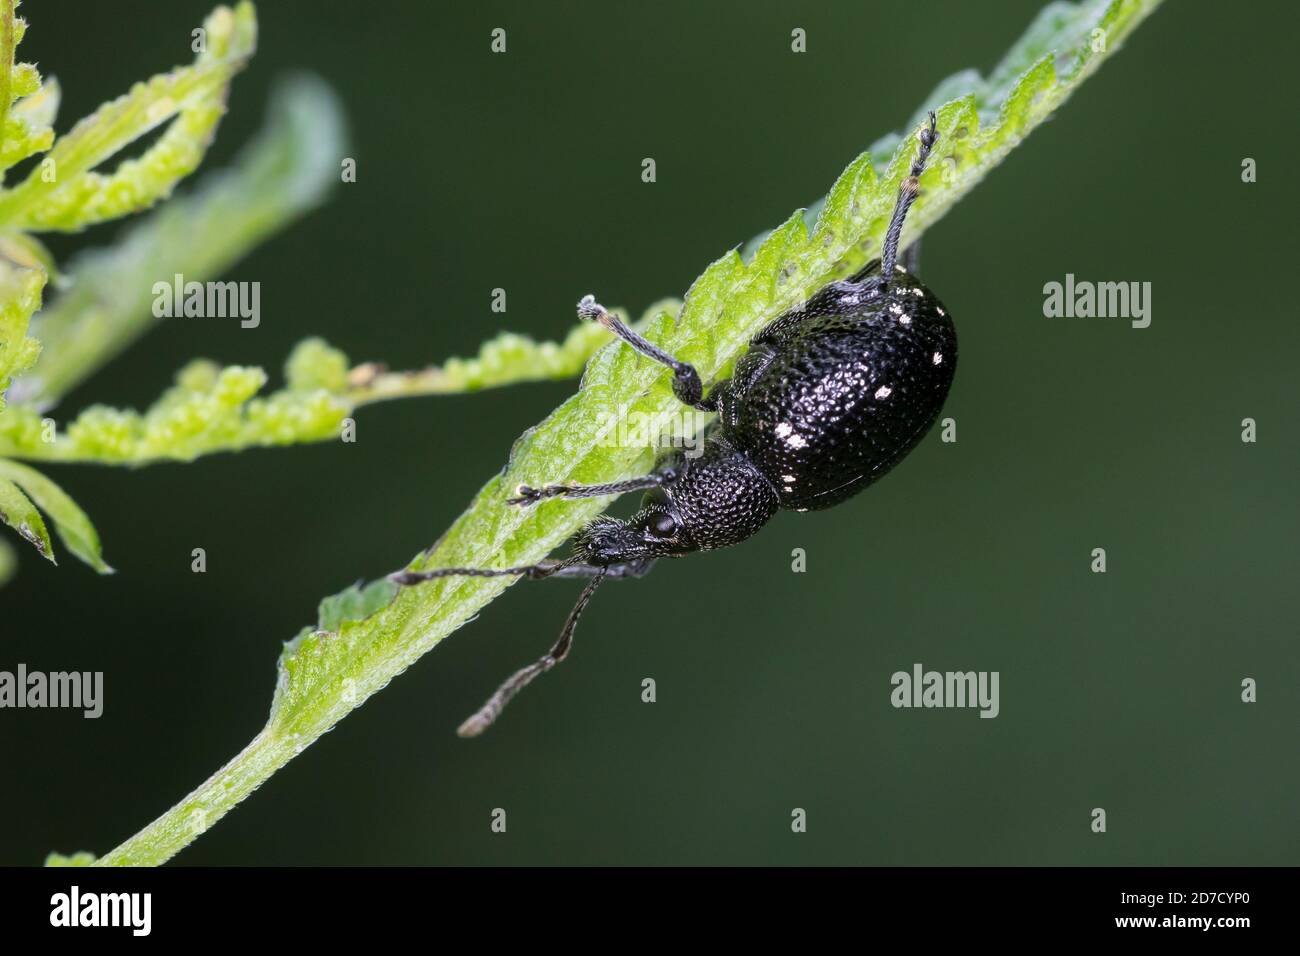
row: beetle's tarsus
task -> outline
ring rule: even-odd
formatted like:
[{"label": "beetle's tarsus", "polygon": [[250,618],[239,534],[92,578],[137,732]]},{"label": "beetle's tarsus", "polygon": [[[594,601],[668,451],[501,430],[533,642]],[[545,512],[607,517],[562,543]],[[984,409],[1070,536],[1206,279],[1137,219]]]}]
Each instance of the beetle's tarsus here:
[{"label": "beetle's tarsus", "polygon": [[544,497],[544,489],[539,489],[523,484],[518,484],[515,490],[515,496],[507,499],[507,504],[522,506],[534,504]]},{"label": "beetle's tarsus", "polygon": [[390,573],[386,579],[400,586],[412,586],[426,580],[419,572],[405,571]]},{"label": "beetle's tarsus", "polygon": [[484,716],[481,711],[467,719],[458,727],[456,732],[458,736],[464,739],[469,739],[478,736],[491,725],[492,719]]},{"label": "beetle's tarsus", "polygon": [[605,307],[595,300],[594,295],[588,294],[579,301],[577,308],[578,317],[585,321],[594,321],[609,327],[610,313]]}]

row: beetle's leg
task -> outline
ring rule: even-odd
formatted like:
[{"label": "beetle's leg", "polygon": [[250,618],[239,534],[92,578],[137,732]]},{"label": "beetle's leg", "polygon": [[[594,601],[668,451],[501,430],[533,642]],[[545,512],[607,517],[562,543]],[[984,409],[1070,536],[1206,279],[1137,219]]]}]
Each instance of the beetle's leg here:
[{"label": "beetle's leg", "polygon": [[429,580],[457,576],[484,577],[518,576],[536,580],[552,577],[563,578],[591,578],[599,574],[611,579],[638,578],[648,574],[656,561],[652,558],[639,558],[606,566],[600,566],[570,558],[565,560],[547,559],[533,565],[497,569],[463,568],[442,568],[423,571],[406,571],[396,572],[388,576],[389,580],[403,586],[412,586]]},{"label": "beetle's leg", "polygon": [[576,558],[557,561],[549,560],[530,565],[496,569],[459,567],[439,568],[421,571],[406,570],[389,574],[387,579],[402,586],[411,586],[431,580],[449,577],[504,577],[509,576],[526,577],[535,580],[563,574],[568,567],[579,564]]},{"label": "beetle's leg", "polygon": [[593,577],[602,572],[607,579],[639,578],[645,576],[652,568],[655,562],[654,558],[639,558],[602,567],[584,562],[568,564],[552,573],[555,577],[566,578],[580,577],[587,578]]},{"label": "beetle's leg", "polygon": [[507,500],[510,504],[530,505],[551,497],[578,498],[595,497],[651,489],[671,484],[679,474],[676,468],[661,469],[644,476],[617,482],[589,485],[567,484],[549,484],[536,488],[522,484],[516,486],[516,496]]},{"label": "beetle's leg", "polygon": [[919,131],[920,148],[908,175],[901,183],[897,200],[883,243],[881,275],[887,283],[894,274],[902,228],[908,211],[919,193],[919,177],[923,171],[932,148],[938,137],[936,115],[930,111],[927,125]]},{"label": "beetle's leg", "polygon": [[717,403],[715,397],[705,398],[700,377],[697,371],[691,364],[679,361],[632,330],[595,300],[593,295],[587,295],[578,303],[578,314],[581,319],[599,322],[640,354],[664,365],[673,371],[673,392],[680,401],[702,411],[716,411]]},{"label": "beetle's leg", "polygon": [[557,641],[548,653],[535,662],[512,674],[485,703],[479,710],[461,724],[456,733],[463,738],[478,736],[491,725],[511,699],[534,679],[552,668],[566,658],[572,646],[573,635],[580,617],[596,589],[606,576],[601,568],[584,588],[568,617]]},{"label": "beetle's leg", "polygon": [[921,245],[921,240],[917,239],[902,252],[901,257],[901,263],[906,272],[915,277],[919,277],[919,269]]}]

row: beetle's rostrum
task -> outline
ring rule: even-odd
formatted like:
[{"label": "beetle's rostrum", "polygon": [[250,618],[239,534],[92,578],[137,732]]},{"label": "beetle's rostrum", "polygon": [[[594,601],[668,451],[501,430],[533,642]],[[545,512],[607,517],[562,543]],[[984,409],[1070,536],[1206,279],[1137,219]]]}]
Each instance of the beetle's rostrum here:
[{"label": "beetle's rostrum", "polygon": [[753,338],[730,379],[715,384],[706,394],[697,371],[640,336],[588,295],[578,304],[579,317],[599,322],[640,354],[671,369],[675,397],[694,408],[718,413],[697,458],[670,451],[647,476],[607,484],[519,486],[511,503],[527,506],[552,497],[579,498],[646,490],[640,510],[627,521],[600,516],[578,531],[569,558],[503,569],[449,568],[392,574],[391,579],[404,586],[449,576],[586,577],[588,582],[552,649],[535,663],[513,674],[457,733],[474,737],[488,727],[516,692],[567,656],[578,620],[598,585],[608,577],[641,577],[657,559],[725,547],[750,538],[780,510],[806,511],[832,507],[861,492],[906,457],[936,421],[954,377],[957,355],[955,328],[939,300],[897,258],[903,222],[919,191],[918,178],[939,135],[931,112],[909,175],[902,183],[880,256],[851,278],[828,285],[799,307],[772,321]]}]

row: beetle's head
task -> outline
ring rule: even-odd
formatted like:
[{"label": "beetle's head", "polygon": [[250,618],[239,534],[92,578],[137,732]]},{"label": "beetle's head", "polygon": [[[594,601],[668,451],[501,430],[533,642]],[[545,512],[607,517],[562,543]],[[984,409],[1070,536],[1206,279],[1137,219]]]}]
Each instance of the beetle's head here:
[{"label": "beetle's head", "polygon": [[584,562],[603,567],[631,561],[683,555],[700,549],[692,539],[680,514],[660,489],[646,494],[642,509],[625,521],[605,516],[596,518],[582,529],[576,537],[574,551]]}]

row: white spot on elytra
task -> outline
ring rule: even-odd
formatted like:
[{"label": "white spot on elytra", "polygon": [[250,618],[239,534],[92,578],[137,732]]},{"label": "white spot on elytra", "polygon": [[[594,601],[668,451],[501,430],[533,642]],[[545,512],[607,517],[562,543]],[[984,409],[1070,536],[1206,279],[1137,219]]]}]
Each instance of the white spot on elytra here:
[{"label": "white spot on elytra", "polygon": [[903,309],[898,303],[891,303],[889,307],[890,310],[894,315],[899,317],[899,322],[905,325],[910,324],[911,318],[905,314]]},{"label": "white spot on elytra", "polygon": [[794,432],[793,427],[788,423],[782,422],[777,425],[775,429],[775,434],[793,448],[799,449],[805,447],[807,443],[806,439],[802,436]]},{"label": "white spot on elytra", "polygon": [[878,400],[882,400],[888,397],[891,393],[892,389],[888,386],[881,386],[875,393],[875,398]]},{"label": "white spot on elytra", "polygon": [[946,312],[940,307],[936,307],[936,310],[939,316],[946,317]]},{"label": "white spot on elytra", "polygon": [[938,365],[942,363],[943,357],[941,353],[935,352],[932,357],[932,361],[934,365]]},{"label": "white spot on elytra", "polygon": [[784,482],[788,484],[793,484],[796,480],[795,476],[791,475],[783,475],[782,477]]}]

